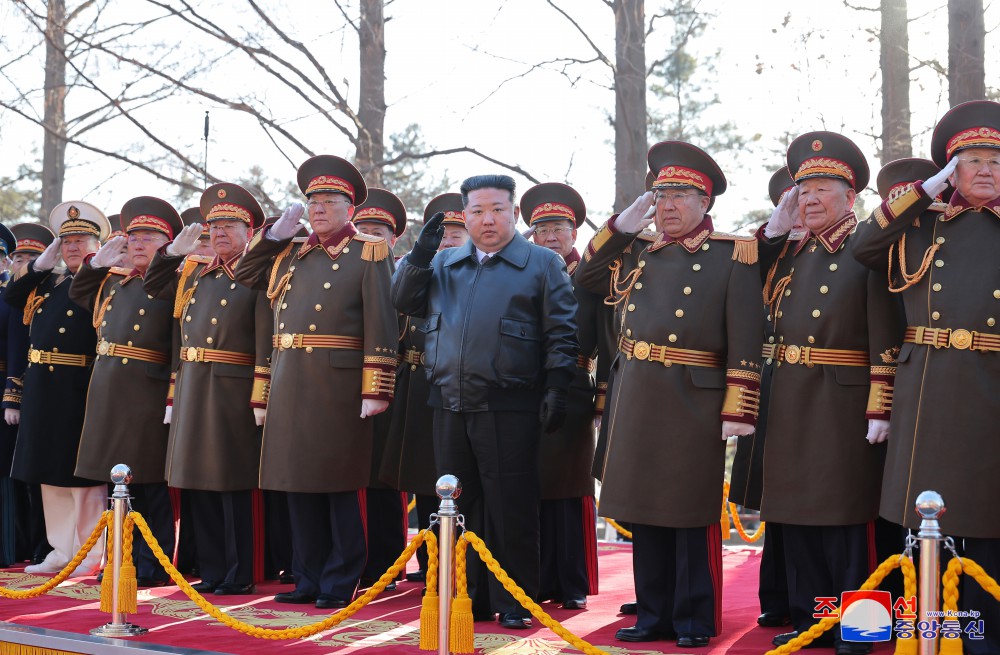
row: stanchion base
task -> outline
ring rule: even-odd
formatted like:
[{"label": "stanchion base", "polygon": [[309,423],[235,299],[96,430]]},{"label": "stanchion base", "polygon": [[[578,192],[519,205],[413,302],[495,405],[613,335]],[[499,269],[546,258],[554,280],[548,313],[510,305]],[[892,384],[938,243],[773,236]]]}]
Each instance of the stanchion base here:
[{"label": "stanchion base", "polygon": [[102,626],[90,630],[90,634],[103,637],[125,637],[142,635],[148,632],[148,630],[139,626],[129,623],[117,624],[109,623]]}]

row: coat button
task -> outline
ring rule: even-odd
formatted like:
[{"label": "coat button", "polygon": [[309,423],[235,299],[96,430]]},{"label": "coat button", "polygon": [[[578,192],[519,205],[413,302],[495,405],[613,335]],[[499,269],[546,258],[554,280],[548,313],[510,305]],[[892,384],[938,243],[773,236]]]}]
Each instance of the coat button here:
[{"label": "coat button", "polygon": [[641,282],[637,282],[634,287],[634,288],[638,290],[642,288],[642,286],[643,286]]},{"label": "coat button", "polygon": [[782,318],[783,316],[783,310],[779,310],[776,315],[776,318]]},{"label": "coat button", "polygon": [[134,326],[133,324],[133,330],[135,331],[139,331],[141,327],[139,324],[135,324]]},{"label": "coat button", "polygon": [[412,325],[410,327],[410,331],[413,332],[416,330],[416,326]]},{"label": "coat button", "polygon": [[340,266],[338,263],[334,263],[332,266],[332,270],[336,271],[339,270]]},{"label": "coat button", "polygon": [[322,305],[318,304],[316,304],[314,308],[316,312],[317,311],[318,312],[322,310]]},{"label": "coat button", "polygon": [[701,265],[696,263],[692,266],[692,270],[697,272],[701,270]]},{"label": "coat button", "polygon": [[212,325],[216,325],[218,321],[217,320],[217,319],[213,317],[210,322],[211,322]]},{"label": "coat button", "polygon": [[940,318],[940,313],[937,311],[935,311],[931,313],[931,318],[934,320],[939,320]]},{"label": "coat button", "polygon": [[310,324],[308,329],[313,332],[315,332],[317,328],[318,327],[314,324]]},{"label": "coat button", "polygon": [[64,327],[60,327],[58,330],[59,333],[61,334],[66,332],[66,330]]},{"label": "coat button", "polygon": [[708,243],[704,243],[702,247],[702,250],[706,251],[710,249],[710,245]]},{"label": "coat button", "polygon": [[945,242],[945,238],[941,236],[940,236],[936,238],[935,241],[938,244],[942,244]]},{"label": "coat button", "polygon": [[323,286],[324,289],[329,289],[331,288],[331,284],[330,282],[326,282]]},{"label": "coat button", "polygon": [[1000,299],[1000,289],[993,291],[993,295],[995,299]]},{"label": "coat button", "polygon": [[208,344],[212,344],[214,343],[214,339],[212,337],[208,337],[207,336],[206,341]]},{"label": "coat button", "polygon": [[632,335],[632,333],[631,329],[626,329],[626,336],[631,337]]},{"label": "coat button", "polygon": [[811,336],[808,336],[807,339],[808,343],[813,344],[811,343],[815,343],[815,337]]},{"label": "coat button", "polygon": [[690,295],[692,292],[692,288],[690,287],[684,287],[683,289],[683,293],[686,295]]},{"label": "coat button", "polygon": [[995,325],[996,321],[993,317],[987,319],[987,325],[991,327]]},{"label": "coat button", "polygon": [[145,309],[140,308],[137,313],[141,316],[145,315]]},{"label": "coat button", "polygon": [[791,295],[791,289],[787,289],[784,291],[784,295],[787,297]]},{"label": "coat button", "polygon": [[73,310],[70,309],[69,311],[68,309],[66,315],[70,317],[73,316],[74,313]]},{"label": "coat button", "polygon": [[188,322],[190,322],[192,319],[193,318],[189,315],[185,317],[185,321]]},{"label": "coat button", "polygon": [[[941,283],[936,283],[932,285],[932,290],[936,292],[941,290],[943,288],[942,287]],[[995,296],[996,298],[996,293]]]},{"label": "coat button", "polygon": [[835,271],[838,269],[838,265],[835,263],[831,263],[829,266],[829,270],[831,271]]},{"label": "coat button", "polygon": [[817,318],[821,315],[821,311],[818,309],[814,309],[812,312],[812,316],[815,318]]},{"label": "coat button", "polygon": [[279,329],[284,329],[285,325],[283,322],[279,324]]},{"label": "coat button", "polygon": [[282,309],[286,309],[287,307],[287,303],[282,303],[281,308]]},{"label": "coat button", "polygon": [[640,260],[638,263],[638,267],[641,268],[643,268],[646,264],[647,263],[643,260]]},{"label": "coat button", "polygon": [[935,266],[939,268],[943,267],[945,265],[944,264],[943,260],[939,260],[941,259],[935,261]]},{"label": "coat button", "polygon": [[231,283],[230,288],[231,290],[235,290],[236,288],[236,283]]},{"label": "coat button", "polygon": [[821,294],[827,294],[829,290],[829,287],[825,285],[822,285],[819,290]]},{"label": "coat button", "polygon": [[768,338],[768,342],[770,343],[774,343],[775,340],[774,336],[769,336]]},{"label": "coat button", "polygon": [[681,309],[677,309],[675,312],[675,316],[679,318],[683,317],[684,315],[684,311]]},{"label": "coat button", "polygon": [[224,298],[220,300],[221,307],[222,306],[226,306],[228,303],[227,299]]},{"label": "coat button", "polygon": [[346,254],[348,254],[350,251],[350,249],[346,247],[345,247],[342,252]]},{"label": "coat button", "polygon": [[668,337],[668,341],[672,343],[676,342],[678,338],[676,334],[669,334]]},{"label": "coat button", "polygon": [[627,310],[630,311],[634,311],[636,307],[635,304],[630,304],[627,306]]}]

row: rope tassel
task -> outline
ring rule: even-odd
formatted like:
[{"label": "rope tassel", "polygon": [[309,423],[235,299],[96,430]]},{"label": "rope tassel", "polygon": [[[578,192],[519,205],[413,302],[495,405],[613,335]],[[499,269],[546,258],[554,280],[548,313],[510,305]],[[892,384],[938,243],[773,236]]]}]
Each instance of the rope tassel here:
[{"label": "rope tassel", "polygon": [[467,587],[466,552],[469,542],[463,537],[457,541],[455,556],[456,595],[452,603],[450,621],[450,650],[455,653],[474,653],[474,621],[471,598],[467,595]]},{"label": "rope tassel", "polygon": [[438,551],[437,538],[429,529],[425,534],[424,539],[428,555],[428,563],[425,581],[426,587],[425,594],[422,600],[420,615],[420,650],[438,651],[439,597],[437,592],[438,580]]}]

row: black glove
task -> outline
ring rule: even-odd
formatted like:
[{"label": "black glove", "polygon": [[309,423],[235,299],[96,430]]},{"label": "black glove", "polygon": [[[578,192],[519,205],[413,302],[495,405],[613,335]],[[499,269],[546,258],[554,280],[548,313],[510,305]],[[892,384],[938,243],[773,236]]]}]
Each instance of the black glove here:
[{"label": "black glove", "polygon": [[444,212],[437,212],[424,224],[408,257],[408,261],[419,268],[428,268],[443,239],[444,229],[442,224],[445,216]]},{"label": "black glove", "polygon": [[543,430],[547,434],[552,433],[561,428],[567,416],[567,392],[566,388],[551,387],[547,389],[541,405],[540,414],[540,419]]}]

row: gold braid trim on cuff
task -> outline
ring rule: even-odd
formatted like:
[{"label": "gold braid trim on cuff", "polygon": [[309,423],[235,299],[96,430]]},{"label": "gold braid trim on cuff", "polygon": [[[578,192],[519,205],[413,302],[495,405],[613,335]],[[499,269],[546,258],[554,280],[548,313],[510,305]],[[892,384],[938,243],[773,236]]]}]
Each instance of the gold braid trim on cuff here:
[{"label": "gold braid trim on cuff", "polygon": [[269,379],[259,378],[255,378],[253,383],[251,395],[251,402],[254,403],[267,404],[269,397],[270,385],[271,383]]},{"label": "gold braid trim on cuff", "polygon": [[745,387],[729,384],[727,388],[722,410],[722,414],[735,415],[750,415],[756,418],[758,416],[760,397],[759,391],[753,391]]},{"label": "gold braid trim on cuff", "polygon": [[892,385],[882,382],[873,382],[870,387],[870,391],[867,408],[867,412],[874,413],[891,412],[894,389]]}]

